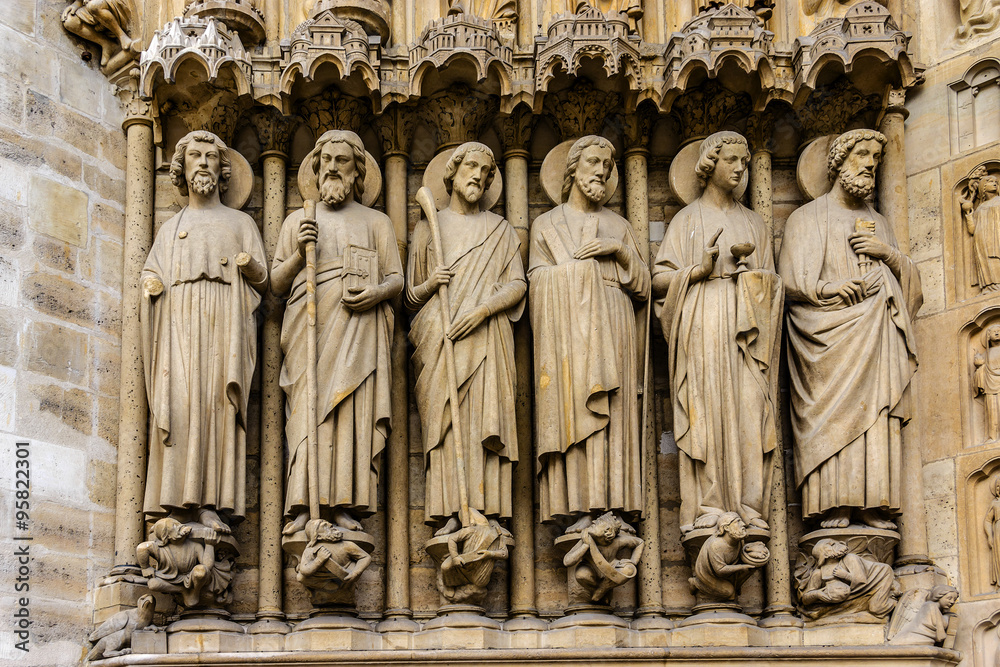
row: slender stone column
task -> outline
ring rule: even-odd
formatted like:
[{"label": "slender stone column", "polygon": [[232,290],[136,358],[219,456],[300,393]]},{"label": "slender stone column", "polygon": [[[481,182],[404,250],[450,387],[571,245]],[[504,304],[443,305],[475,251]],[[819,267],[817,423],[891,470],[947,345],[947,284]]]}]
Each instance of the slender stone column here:
[{"label": "slender stone column", "polygon": [[[419,625],[411,620],[410,595],[410,557],[409,526],[410,520],[408,419],[409,415],[408,382],[409,359],[401,296],[392,302],[396,319],[392,343],[392,373],[391,404],[393,427],[387,443],[386,498],[386,582],[384,619],[377,628],[384,632],[412,632],[419,629]],[[392,223],[405,273],[408,234],[407,215],[407,188],[408,156],[406,152],[412,133],[412,121],[409,111],[394,105],[382,116],[379,129],[384,150],[386,212]]]},{"label": "slender stone column", "polygon": [[143,504],[148,428],[148,406],[141,350],[140,309],[140,275],[153,240],[154,172],[153,122],[150,114],[150,105],[133,94],[126,102],[126,118],[122,125],[126,135],[126,157],[125,232],[123,256],[120,416],[118,446],[115,539],[115,567],[111,574],[124,574],[129,571],[139,571],[136,562],[136,547],[144,538]]},{"label": "slender stone column", "polygon": [[[282,601],[282,569],[283,557],[280,543],[284,493],[283,489],[284,473],[283,463],[284,397],[278,380],[283,359],[280,340],[283,311],[282,303],[269,292],[265,297],[262,311],[264,315],[262,353],[260,357],[261,371],[261,426],[259,503],[260,519],[258,622],[250,627],[250,633],[288,632],[289,626],[283,622]],[[271,149],[262,153],[263,175],[263,239],[269,266],[274,255],[286,209],[286,179],[287,155],[279,150]]]},{"label": "slender stone column", "polygon": [[[908,217],[908,203],[905,166],[904,123],[908,113],[904,106],[905,90],[891,89],[886,92],[885,111],[879,130],[888,138],[878,178],[878,193],[879,209],[892,226],[898,245],[903,252],[908,253],[910,243]],[[912,425],[903,430],[903,447],[901,485],[902,504],[899,525],[901,539],[898,549],[897,567],[929,564],[922,480],[922,454],[919,447],[919,435]]]},{"label": "slender stone column", "polygon": [[766,148],[759,148],[755,147],[751,156],[749,177],[750,181],[750,204],[752,209],[762,217],[769,230],[773,232],[773,202],[771,152]]}]

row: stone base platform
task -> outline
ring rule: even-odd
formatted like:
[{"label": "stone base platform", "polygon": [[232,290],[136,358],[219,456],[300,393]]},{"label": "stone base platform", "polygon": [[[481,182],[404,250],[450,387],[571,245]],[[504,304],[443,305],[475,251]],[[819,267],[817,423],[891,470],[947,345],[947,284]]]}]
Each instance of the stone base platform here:
[{"label": "stone base platform", "polygon": [[365,650],[351,651],[241,652],[157,655],[153,654],[134,654],[91,663],[100,667],[151,666],[268,665],[272,667],[329,667],[347,665],[418,667],[437,665],[474,665],[486,667],[534,667],[540,663],[565,667],[660,665],[683,667],[716,667],[753,661],[754,667],[840,667],[847,665],[854,667],[949,667],[959,663],[960,653],[951,650],[928,647],[829,647],[694,647],[643,648],[563,649],[500,649],[487,651],[467,650]]}]

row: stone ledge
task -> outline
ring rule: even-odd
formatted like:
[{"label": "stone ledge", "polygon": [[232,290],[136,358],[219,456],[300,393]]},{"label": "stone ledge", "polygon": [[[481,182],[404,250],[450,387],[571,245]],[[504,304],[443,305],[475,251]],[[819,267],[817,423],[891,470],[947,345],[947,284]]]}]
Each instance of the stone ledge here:
[{"label": "stone ledge", "polygon": [[496,649],[487,651],[469,650],[328,651],[267,653],[255,652],[184,655],[129,655],[91,663],[99,667],[152,666],[239,665],[258,664],[278,667],[360,665],[392,665],[401,667],[446,664],[502,665],[506,667],[534,666],[540,663],[557,664],[563,667],[654,665],[670,664],[685,667],[716,667],[727,662],[753,661],[755,667],[811,667],[816,665],[839,666],[946,667],[957,664],[961,657],[957,651],[928,647],[822,647],[727,648],[690,647],[588,650],[578,649]]}]

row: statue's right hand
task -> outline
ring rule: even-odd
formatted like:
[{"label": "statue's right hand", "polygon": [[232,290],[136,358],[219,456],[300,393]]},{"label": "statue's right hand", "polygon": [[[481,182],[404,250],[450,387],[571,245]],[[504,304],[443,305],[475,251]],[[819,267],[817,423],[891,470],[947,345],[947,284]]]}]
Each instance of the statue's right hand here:
[{"label": "statue's right hand", "polygon": [[820,296],[824,298],[840,298],[846,306],[851,306],[861,302],[865,297],[865,292],[864,279],[860,278],[852,278],[843,281],[827,283],[821,290]]},{"label": "statue's right hand", "polygon": [[441,285],[446,285],[450,284],[450,280],[454,276],[454,272],[442,266],[438,266],[430,275],[425,283],[426,286],[429,291],[429,295],[437,292]]},{"label": "statue's right hand", "polygon": [[164,286],[161,280],[155,276],[149,276],[143,280],[142,286],[144,295],[148,298],[159,296],[164,291]]},{"label": "statue's right hand", "polygon": [[720,226],[714,234],[704,249],[702,258],[700,263],[691,274],[691,281],[696,282],[708,278],[714,268],[720,249],[717,243],[720,236],[723,230]]},{"label": "statue's right hand", "polygon": [[318,228],[315,220],[303,218],[300,223],[299,232],[297,237],[299,254],[304,258],[306,253],[306,247],[310,242],[315,243],[318,237]]}]

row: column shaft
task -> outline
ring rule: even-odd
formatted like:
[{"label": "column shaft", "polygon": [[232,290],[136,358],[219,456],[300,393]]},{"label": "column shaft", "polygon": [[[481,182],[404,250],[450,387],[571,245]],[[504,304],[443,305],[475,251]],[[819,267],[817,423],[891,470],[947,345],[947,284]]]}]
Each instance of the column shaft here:
[{"label": "column shaft", "polygon": [[[282,303],[268,292],[264,300],[263,344],[260,359],[261,367],[260,492],[259,598],[258,617],[282,617],[282,553],[280,545],[283,507],[283,452],[284,402],[279,377],[283,358],[280,341],[283,312]],[[287,156],[278,151],[268,151],[263,156],[263,239],[269,265],[273,259],[286,209],[286,172]]]},{"label": "column shaft", "polygon": [[152,120],[147,117],[130,117],[125,123],[127,150],[125,218],[125,233],[123,253],[120,416],[117,465],[117,482],[115,540],[115,565],[136,564],[136,547],[144,538],[143,502],[148,431],[148,407],[141,350],[140,309],[140,274],[153,240],[154,178],[154,153]]},{"label": "column shaft", "polygon": [[771,153],[767,150],[757,150],[752,155],[749,175],[750,181],[750,202],[751,208],[762,217],[769,230],[773,231],[773,203]]}]

